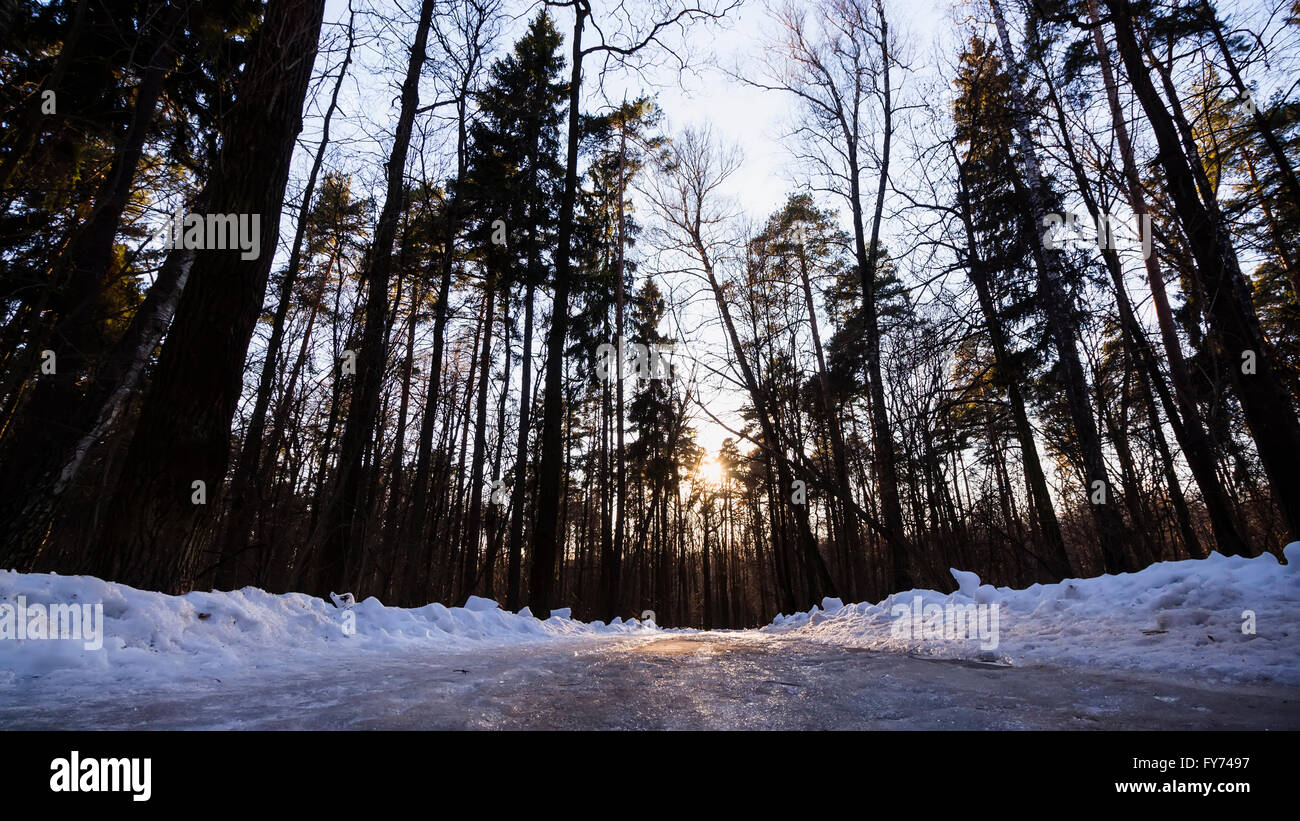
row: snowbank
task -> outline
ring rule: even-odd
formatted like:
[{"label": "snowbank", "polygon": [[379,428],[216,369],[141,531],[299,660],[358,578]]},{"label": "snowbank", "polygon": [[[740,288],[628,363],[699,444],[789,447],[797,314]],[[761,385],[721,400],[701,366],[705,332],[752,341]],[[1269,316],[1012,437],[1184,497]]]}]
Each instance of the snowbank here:
[{"label": "snowbank", "polygon": [[[1286,566],[1268,552],[1252,559],[1211,554],[1207,559],[1159,563],[1138,572],[1064,581],[1020,590],[982,585],[975,573],[952,570],[960,589],[950,595],[921,589],[895,594],[877,604],[842,605],[829,599],[809,612],[777,617],[764,632],[789,633],[844,646],[1023,665],[1032,663],[1188,673],[1213,679],[1237,681],[1272,681],[1300,686],[1300,541],[1285,547]],[[996,606],[997,644],[966,633],[967,638],[944,638],[911,629],[919,620],[909,618],[918,599],[929,614],[975,605]]]},{"label": "snowbank", "polygon": [[[476,646],[518,645],[600,635],[647,635],[658,628],[632,620],[610,625],[572,621],[564,609],[545,621],[501,610],[495,602],[474,596],[464,607],[448,608],[436,603],[413,609],[387,607],[374,597],[354,603],[349,596],[335,597],[335,604],[304,594],[271,594],[253,587],[227,592],[194,592],[178,596],[140,590],[92,577],[0,571],[0,686],[59,671],[98,680],[117,679],[135,682],[237,673],[290,665],[319,666],[408,649],[459,650]],[[11,635],[20,602],[28,612],[60,606],[102,604],[101,649],[86,649],[95,643],[89,640],[16,638]]]}]

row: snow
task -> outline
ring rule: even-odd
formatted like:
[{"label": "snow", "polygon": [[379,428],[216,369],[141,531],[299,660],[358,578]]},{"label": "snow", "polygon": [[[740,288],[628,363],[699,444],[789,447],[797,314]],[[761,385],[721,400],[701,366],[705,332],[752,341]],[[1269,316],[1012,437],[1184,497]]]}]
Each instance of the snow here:
[{"label": "snow", "polygon": [[[499,604],[493,600],[476,596],[470,596],[463,608],[472,612],[488,612],[500,609]],[[531,616],[531,611],[528,615]]]},{"label": "snow", "polygon": [[[234,686],[232,682],[279,681],[291,675],[328,681],[390,675],[418,690],[418,683],[433,674],[456,680],[465,674],[429,659],[497,658],[502,670],[554,670],[558,659],[592,653],[619,654],[674,632],[634,618],[614,618],[609,625],[573,620],[570,609],[555,609],[547,620],[507,611],[490,599],[475,597],[455,609],[436,604],[406,609],[336,593],[331,602],[304,594],[271,594],[255,588],[171,596],[87,577],[0,571],[0,614],[18,605],[102,605],[102,646],[93,650],[83,641],[6,638],[0,617],[0,706],[30,704],[34,693],[115,693]],[[1300,548],[1300,541],[1285,548],[1286,565],[1267,554],[1251,559],[1213,554],[1208,559],[1156,564],[1136,573],[1074,579],[1020,590],[984,584],[975,573],[953,570],[958,592],[906,591],[873,605],[826,598],[808,612],[779,617],[761,631],[683,632],[679,635],[754,642],[776,654],[804,646],[874,650],[905,662],[912,655],[1070,669],[1129,670],[1227,682],[1300,686]],[[970,623],[996,634],[944,639],[923,631],[900,635],[898,611],[919,604],[934,612],[980,611]],[[952,674],[934,666],[936,693]],[[294,686],[284,684],[284,699],[296,698]],[[845,664],[867,657],[841,652]]]},{"label": "snow", "polygon": [[567,609],[554,611],[553,617],[542,622],[525,611],[510,614],[490,599],[472,597],[464,607],[449,608],[436,603],[413,609],[386,606],[374,597],[356,603],[350,594],[331,594],[335,604],[304,594],[273,594],[251,587],[229,592],[193,592],[178,596],[140,590],[90,577],[0,571],[0,605],[12,614],[20,601],[30,610],[34,605],[102,604],[102,649],[89,649],[84,641],[0,638],[0,688],[57,673],[62,681],[151,683],[249,673],[298,665],[305,668],[380,659],[400,650],[460,651],[481,647],[521,647],[602,636],[650,636],[659,628],[633,620],[618,625],[591,625],[572,620]]},{"label": "snow", "polygon": [[978,575],[973,572],[950,569],[950,571],[959,585],[959,593],[973,598],[977,589],[980,585],[980,581]]},{"label": "snow", "polygon": [[[1254,558],[1228,557],[1213,552],[1207,559],[1157,563],[1138,572],[1064,581],[1020,590],[982,584],[974,572],[951,570],[960,588],[950,595],[930,590],[913,590],[888,596],[883,602],[815,607],[806,613],[779,616],[762,631],[802,637],[839,646],[1016,665],[1045,664],[1058,666],[1141,670],[1156,673],[1178,673],[1219,680],[1300,685],[1300,541],[1284,548],[1285,566],[1269,552]],[[946,639],[906,633],[895,628],[905,607],[910,610],[918,599],[926,609],[997,604],[997,647],[991,650],[976,637]]]}]

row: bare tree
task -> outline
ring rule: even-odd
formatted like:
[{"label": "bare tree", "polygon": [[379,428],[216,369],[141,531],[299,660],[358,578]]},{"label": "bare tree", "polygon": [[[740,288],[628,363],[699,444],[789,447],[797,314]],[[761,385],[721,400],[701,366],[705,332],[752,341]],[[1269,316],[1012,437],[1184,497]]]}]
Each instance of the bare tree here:
[{"label": "bare tree", "polygon": [[719,149],[708,131],[687,130],[673,140],[668,157],[645,191],[656,213],[666,226],[669,247],[689,255],[712,293],[730,345],[730,352],[762,428],[764,452],[774,461],[779,479],[780,499],[797,524],[800,554],[808,576],[812,601],[823,595],[834,595],[835,586],[819,550],[809,520],[807,504],[796,499],[794,466],[786,451],[793,448],[787,433],[778,429],[769,397],[749,360],[730,307],[733,298],[720,270],[736,247],[734,221],[721,195],[721,188],[740,167],[743,158],[736,147]]},{"label": "bare tree", "polygon": [[432,546],[421,550],[426,531],[432,475],[433,440],[439,400],[452,279],[460,221],[459,204],[455,193],[462,187],[467,171],[468,133],[473,112],[472,96],[481,80],[481,70],[499,32],[500,0],[461,0],[446,10],[446,25],[434,26],[433,35],[441,54],[437,75],[446,88],[443,103],[451,105],[454,116],[455,140],[454,147],[455,175],[450,185],[452,193],[443,200],[441,211],[443,245],[436,296],[429,383],[416,445],[416,465],[411,484],[412,495],[408,520],[401,529],[398,537],[403,546],[399,553],[409,563],[411,554],[418,554],[415,575],[421,584],[426,584],[433,561]]},{"label": "bare tree", "polygon": [[[880,332],[876,294],[877,267],[882,254],[880,232],[890,173],[890,160],[897,112],[892,73],[898,70],[897,50],[881,0],[821,0],[809,14],[802,4],[785,4],[776,12],[782,35],[769,56],[764,58],[762,76],[742,79],[757,87],[791,93],[802,105],[806,115],[794,133],[805,146],[801,156],[815,168],[831,192],[845,200],[851,216],[854,248],[861,285],[866,338],[866,380],[870,394],[874,476],[883,516],[885,537],[890,549],[890,579],[898,591],[913,587],[913,558],[904,528],[895,463],[894,440],[886,404],[880,357]],[[863,188],[863,177],[872,169],[876,174],[874,199],[869,203]]]}]

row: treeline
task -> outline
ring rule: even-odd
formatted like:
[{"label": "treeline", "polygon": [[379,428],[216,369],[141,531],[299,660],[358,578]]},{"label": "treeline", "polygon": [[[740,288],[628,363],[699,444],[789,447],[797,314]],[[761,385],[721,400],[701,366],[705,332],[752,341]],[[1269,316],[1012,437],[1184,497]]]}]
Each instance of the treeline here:
[{"label": "treeline", "polygon": [[[990,0],[968,7],[941,65],[924,65],[884,0],[822,0],[750,9],[726,1],[603,7],[588,0],[533,4],[472,0],[350,6],[327,22],[323,0],[7,3],[0,65],[0,358],[0,568],[92,575],[169,593],[208,587],[352,593],[410,606],[482,595],[541,616],[564,604],[585,619],[655,615],[660,625],[751,626],[831,596],[868,601],[915,586],[952,589],[951,566],[998,584],[1026,585],[1208,554],[1255,555],[1300,537],[1300,108],[1277,72],[1300,58],[1300,3],[1225,12],[1205,0]],[[703,47],[741,14],[760,16],[767,41],[727,74],[791,110],[789,201],[754,224],[730,196],[745,160],[706,127],[673,131],[653,96],[610,94],[653,72],[702,70]],[[377,155],[361,146],[367,108],[386,124]],[[725,427],[727,439],[711,454],[703,433]]]}]

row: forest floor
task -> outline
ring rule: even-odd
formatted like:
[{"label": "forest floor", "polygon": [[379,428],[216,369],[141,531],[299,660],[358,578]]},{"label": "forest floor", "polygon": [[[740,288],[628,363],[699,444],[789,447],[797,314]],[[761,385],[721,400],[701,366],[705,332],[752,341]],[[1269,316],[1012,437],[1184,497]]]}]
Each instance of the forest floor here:
[{"label": "forest floor", "polygon": [[336,658],[316,667],[291,664],[280,670],[239,671],[228,677],[169,682],[155,686],[100,682],[49,692],[36,677],[0,695],[0,728],[19,729],[1111,729],[1300,729],[1300,692],[1290,685],[1198,682],[1194,677],[950,660],[840,647],[804,638],[749,631],[714,631],[631,638],[614,636],[562,639],[536,646],[483,648],[468,652],[406,650],[381,657]]}]

